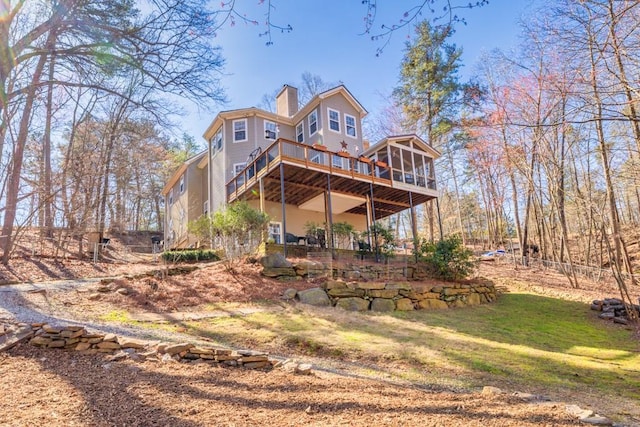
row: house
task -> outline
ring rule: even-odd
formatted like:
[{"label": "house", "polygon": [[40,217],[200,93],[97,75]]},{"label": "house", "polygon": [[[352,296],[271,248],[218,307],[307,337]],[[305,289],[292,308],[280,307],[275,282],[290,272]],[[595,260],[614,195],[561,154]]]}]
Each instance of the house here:
[{"label": "house", "polygon": [[192,247],[197,245],[197,238],[188,233],[187,224],[192,221],[209,212],[208,203],[208,152],[204,151],[185,161],[177,170],[166,184],[162,191],[165,201],[165,231],[164,240],[166,248],[185,247]]},{"label": "house", "polygon": [[[299,109],[296,87],[285,85],[276,97],[276,113],[254,107],[220,112],[204,133],[208,149],[205,157],[197,157],[186,163],[174,174],[164,190],[166,213],[165,243],[170,247],[182,247],[193,242],[182,233],[187,229],[183,222],[199,212],[195,211],[181,216],[181,207],[173,207],[182,200],[174,197],[181,180],[186,181],[186,195],[191,199],[191,186],[197,186],[193,200],[185,200],[186,206],[200,207],[200,215],[238,200],[245,200],[267,213],[271,219],[268,236],[277,243],[288,243],[297,243],[297,239],[286,239],[285,236],[305,236],[305,223],[311,222],[331,224],[344,221],[353,225],[356,230],[363,231],[376,220],[414,207],[438,196],[433,162],[440,153],[414,134],[387,137],[371,147],[363,138],[361,123],[367,112],[343,84],[317,95]],[[206,180],[200,177],[206,167]]]}]

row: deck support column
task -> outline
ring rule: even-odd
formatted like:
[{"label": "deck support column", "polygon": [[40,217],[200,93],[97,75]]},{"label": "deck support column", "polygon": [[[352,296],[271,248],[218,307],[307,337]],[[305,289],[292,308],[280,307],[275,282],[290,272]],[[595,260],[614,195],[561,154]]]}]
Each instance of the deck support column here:
[{"label": "deck support column", "polygon": [[410,190],[409,192],[410,215],[411,221],[412,236],[413,242],[415,262],[418,263],[418,242],[417,229],[415,209],[413,202],[412,193]]},{"label": "deck support column", "polygon": [[286,230],[286,215],[285,196],[285,192],[284,169],[284,163],[280,162],[280,184],[281,196],[282,218],[282,228],[283,250],[283,255],[286,259],[287,255],[287,251]]},{"label": "deck support column", "polygon": [[332,227],[333,229],[332,214],[331,191],[331,183],[330,174],[327,174],[327,190],[325,193],[325,207],[326,219],[328,226],[327,234],[328,234],[326,239],[327,243],[330,247],[332,255],[332,259],[335,259],[334,243],[333,236]]},{"label": "deck support column", "polygon": [[371,197],[368,193],[366,196],[366,225],[367,239],[367,243],[369,246],[369,248],[372,248],[372,241],[370,233],[372,221],[371,218]]},{"label": "deck support column", "polygon": [[376,220],[375,209],[374,194],[373,185],[374,184],[370,183],[370,198],[371,208],[372,226],[374,238],[375,258],[376,262],[380,262],[380,257],[378,244],[377,237],[377,231],[375,225]]},{"label": "deck support column", "polygon": [[[259,178],[259,206],[260,212],[264,214],[265,213],[265,209],[264,186],[264,182],[263,178]],[[268,237],[268,233],[266,229],[262,231],[261,240],[265,245],[267,245],[266,244]]]}]

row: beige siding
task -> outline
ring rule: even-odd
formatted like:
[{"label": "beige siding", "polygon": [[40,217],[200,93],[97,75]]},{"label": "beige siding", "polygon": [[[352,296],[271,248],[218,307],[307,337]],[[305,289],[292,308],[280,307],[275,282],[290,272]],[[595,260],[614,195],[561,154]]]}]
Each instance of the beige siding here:
[{"label": "beige siding", "polygon": [[[353,106],[342,94],[338,93],[321,101],[319,109],[323,124],[322,131],[324,143],[330,151],[339,151],[342,147],[341,142],[344,141],[348,144],[348,151],[354,156],[363,151],[361,122],[359,113]],[[329,124],[328,109],[330,108],[339,112],[340,133],[337,133],[329,129]],[[346,135],[345,118],[345,113],[354,117],[356,122],[356,130],[357,138]],[[355,149],[356,145],[358,148],[357,154]]]},{"label": "beige siding", "polygon": [[[312,222],[322,224],[326,221],[324,213],[300,209],[296,206],[292,205],[286,205],[286,220],[287,232],[299,236],[305,236],[305,223]],[[341,222],[345,221],[353,225],[356,231],[361,232],[366,230],[366,217],[364,216],[346,213],[333,215],[332,222]],[[280,203],[266,201],[265,204],[265,211],[269,216],[271,221],[276,222],[282,222],[282,208]],[[255,208],[259,207],[259,201],[252,201],[251,203]]]}]

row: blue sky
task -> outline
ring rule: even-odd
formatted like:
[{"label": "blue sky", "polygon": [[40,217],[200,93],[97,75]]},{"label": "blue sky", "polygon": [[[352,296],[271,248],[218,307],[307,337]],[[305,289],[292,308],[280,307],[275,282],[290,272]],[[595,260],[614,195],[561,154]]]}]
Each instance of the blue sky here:
[{"label": "blue sky", "polygon": [[[266,39],[257,35],[264,30],[264,26],[249,25],[237,20],[234,26],[225,25],[217,34],[217,42],[222,48],[222,54],[226,62],[221,82],[226,91],[229,102],[218,110],[258,106],[264,94],[273,92],[284,84],[298,84],[304,71],[319,75],[325,82],[343,82],[372,116],[385,104],[381,94],[388,94],[398,82],[399,68],[405,43],[411,33],[408,26],[394,33],[391,42],[377,58],[376,49],[382,45],[361,34],[364,28],[363,19],[367,10],[360,0],[272,0],[275,8],[272,12],[272,21],[277,24],[291,24],[293,32],[281,34],[277,29],[273,33],[273,45],[265,46]],[[452,40],[463,49],[462,61],[464,65],[461,76],[463,80],[469,77],[482,51],[497,48],[507,50],[517,45],[519,29],[517,22],[523,14],[528,13],[532,1],[520,0],[490,0],[489,4],[480,8],[460,11],[467,21],[467,25],[458,24]],[[422,2],[420,0],[379,0],[375,26],[397,23],[407,9]],[[201,142],[201,136],[217,112],[198,111],[194,109],[182,122],[184,129]],[[263,21],[267,2],[258,6],[258,0],[236,0],[237,9],[252,19]]]}]

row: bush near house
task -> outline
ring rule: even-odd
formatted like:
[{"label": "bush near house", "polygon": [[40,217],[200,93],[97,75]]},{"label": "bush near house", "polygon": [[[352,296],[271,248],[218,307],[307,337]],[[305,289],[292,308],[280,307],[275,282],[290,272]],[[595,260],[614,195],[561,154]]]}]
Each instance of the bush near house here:
[{"label": "bush near house", "polygon": [[425,239],[421,239],[417,247],[417,253],[419,261],[425,263],[429,271],[434,277],[446,280],[457,280],[467,278],[476,268],[476,264],[473,260],[473,254],[471,250],[465,247],[462,243],[462,239],[457,234],[436,242],[431,242]]},{"label": "bush near house", "polygon": [[189,231],[206,241],[213,241],[213,249],[221,249],[224,253],[225,258],[229,265],[245,256],[255,252],[262,239],[263,234],[265,234],[269,220],[268,215],[252,207],[247,202],[241,201],[222,208],[212,213],[210,217],[204,216],[189,224]]}]

